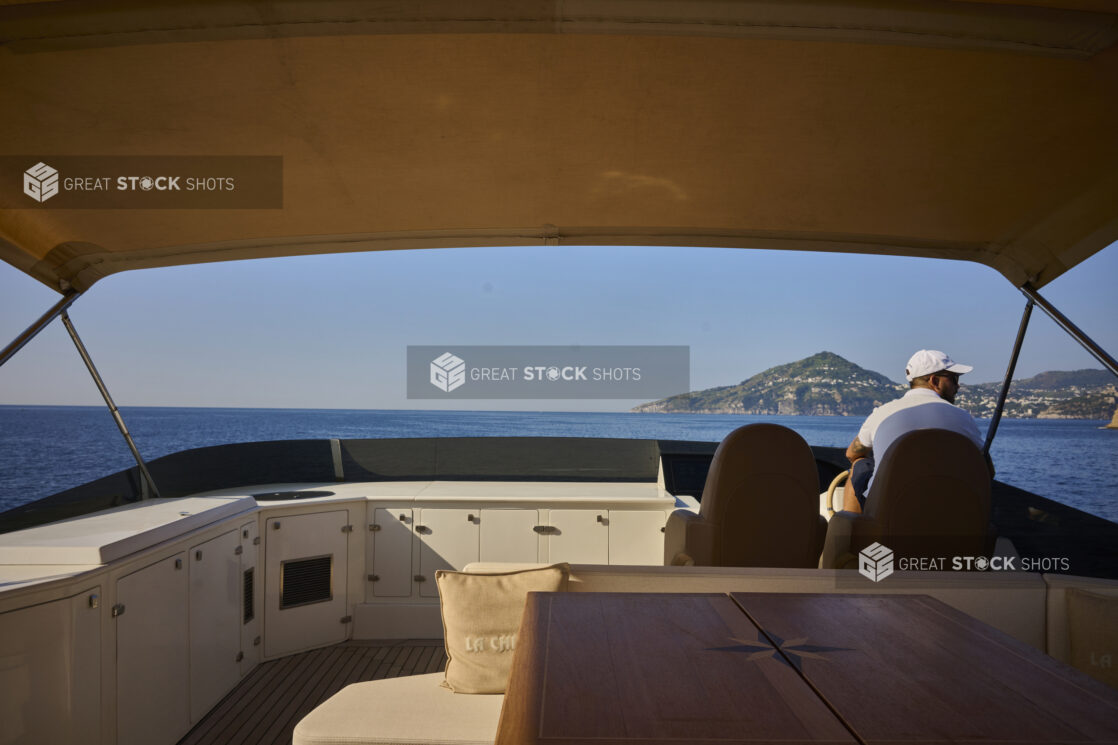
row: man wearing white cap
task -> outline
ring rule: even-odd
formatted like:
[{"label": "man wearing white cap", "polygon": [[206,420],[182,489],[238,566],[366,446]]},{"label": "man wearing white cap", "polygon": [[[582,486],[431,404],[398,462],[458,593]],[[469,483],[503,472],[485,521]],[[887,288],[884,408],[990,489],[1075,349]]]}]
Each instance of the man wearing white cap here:
[{"label": "man wearing white cap", "polygon": [[[935,428],[951,430],[965,435],[981,449],[984,445],[975,421],[969,413],[953,404],[959,388],[959,376],[973,370],[971,366],[956,363],[945,353],[935,350],[920,350],[911,357],[906,367],[906,376],[911,388],[902,397],[874,409],[847,450],[846,455],[852,465],[844,494],[844,510],[860,513],[872,484],[875,453],[884,454],[892,443],[902,435],[914,430]],[[992,464],[987,457],[987,462],[993,476]]]}]

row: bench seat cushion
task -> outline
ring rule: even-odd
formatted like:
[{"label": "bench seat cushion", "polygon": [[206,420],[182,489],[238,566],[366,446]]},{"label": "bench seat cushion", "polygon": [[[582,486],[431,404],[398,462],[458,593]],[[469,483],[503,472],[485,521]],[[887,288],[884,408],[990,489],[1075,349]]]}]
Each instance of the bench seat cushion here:
[{"label": "bench seat cushion", "polygon": [[464,572],[439,570],[435,573],[440,601],[447,657],[446,686],[455,692],[469,694],[504,694],[511,668],[515,643],[529,592],[561,592],[566,590],[570,568],[565,562],[547,567],[490,573]]},{"label": "bench seat cushion", "polygon": [[442,686],[444,673],[427,674],[370,681],[349,685],[321,704],[299,722],[293,733],[293,745],[414,745],[418,743],[433,743],[449,745],[479,744],[490,745],[494,742],[504,696],[456,694]]}]

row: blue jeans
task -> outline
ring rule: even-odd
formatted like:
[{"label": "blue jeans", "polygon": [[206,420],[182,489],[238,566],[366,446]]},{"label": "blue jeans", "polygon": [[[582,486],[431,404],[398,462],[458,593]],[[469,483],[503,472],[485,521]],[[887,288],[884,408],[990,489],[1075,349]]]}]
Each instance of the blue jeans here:
[{"label": "blue jeans", "polygon": [[871,456],[858,461],[852,466],[849,478],[860,506],[864,509],[866,500],[866,490],[874,469],[874,460]]}]

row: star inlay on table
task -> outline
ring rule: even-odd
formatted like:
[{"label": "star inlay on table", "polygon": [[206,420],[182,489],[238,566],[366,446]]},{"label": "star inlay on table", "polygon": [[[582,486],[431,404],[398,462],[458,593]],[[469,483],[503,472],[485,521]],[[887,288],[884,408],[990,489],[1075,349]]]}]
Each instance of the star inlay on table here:
[{"label": "star inlay on table", "polygon": [[773,658],[790,665],[799,671],[802,671],[802,658],[808,658],[822,660],[829,660],[825,653],[853,651],[849,648],[808,644],[808,637],[802,637],[786,641],[771,633],[767,637],[772,640],[772,644],[759,640],[753,641],[731,637],[730,641],[737,642],[735,646],[714,647],[711,651],[719,651],[747,653],[749,660]]}]

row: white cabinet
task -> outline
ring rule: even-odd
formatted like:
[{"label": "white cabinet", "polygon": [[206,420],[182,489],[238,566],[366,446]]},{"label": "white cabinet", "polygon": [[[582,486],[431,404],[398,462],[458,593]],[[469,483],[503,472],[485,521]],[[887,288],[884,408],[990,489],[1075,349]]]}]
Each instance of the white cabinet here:
[{"label": "white cabinet", "polygon": [[240,529],[240,544],[242,551],[240,569],[241,576],[240,633],[240,651],[243,655],[240,664],[240,676],[248,675],[260,660],[261,644],[262,589],[263,585],[262,569],[260,567],[260,540],[257,522],[253,521],[243,524]]},{"label": "white cabinet", "polygon": [[[116,584],[116,602],[113,613],[117,643],[117,743],[173,743],[237,685],[243,674],[251,670],[258,656],[254,651],[246,665],[242,651],[245,644],[254,644],[260,628],[252,623],[256,614],[255,589],[246,583],[245,565],[256,575],[256,523],[250,523],[191,546],[187,550],[124,576]],[[246,631],[246,598],[249,603],[249,626]]]},{"label": "white cabinet", "polygon": [[31,743],[66,743],[98,741],[101,728],[101,586],[94,586],[76,595],[0,614],[0,744]]},{"label": "white cabinet", "polygon": [[620,510],[612,510],[608,513],[609,563],[616,565],[662,565],[664,557],[663,538],[662,530],[667,520],[665,511]]},{"label": "white cabinet", "polygon": [[535,530],[540,524],[537,510],[517,509],[483,509],[480,513],[480,562],[500,562],[533,563],[538,561],[538,550],[541,535]]},{"label": "white cabinet", "polygon": [[437,597],[438,593],[435,581],[435,572],[440,569],[460,570],[470,563],[479,560],[479,537],[480,509],[417,509],[415,531],[419,541],[419,576],[423,577],[420,589],[420,596]]},{"label": "white cabinet", "polygon": [[116,584],[115,624],[117,657],[117,745],[172,745],[190,728],[189,683],[188,573],[186,567],[186,553],[180,553],[122,577]]},{"label": "white cabinet", "polygon": [[242,612],[241,538],[238,530],[232,530],[217,537],[191,547],[189,551],[190,686],[191,722],[197,722],[239,682]]},{"label": "white cabinet", "polygon": [[411,508],[380,507],[373,510],[366,546],[366,556],[370,591],[367,595],[369,599],[384,597],[409,597],[412,592],[412,530],[413,520]]},{"label": "white cabinet", "polygon": [[[414,497],[400,496],[404,489],[380,489],[386,495],[368,504],[369,521],[361,537],[365,540],[364,604],[375,605],[381,618],[406,619],[439,596],[435,576],[439,570],[461,570],[473,562],[504,564],[554,563],[660,565],[663,560],[663,532],[667,514],[676,507],[674,498],[664,496],[655,483],[435,482],[413,487]],[[358,611],[358,633],[389,625],[365,622],[374,612],[364,607]],[[408,625],[402,620],[395,628]]]},{"label": "white cabinet", "polygon": [[347,637],[348,627],[347,601],[348,543],[351,528],[348,510],[284,516],[267,519],[266,536],[265,656],[269,658],[343,641]]},{"label": "white cabinet", "polygon": [[549,513],[549,525],[551,529],[547,534],[547,559],[548,563],[561,562],[595,564],[609,564],[609,547],[608,512],[604,510],[580,509],[552,509]]}]

